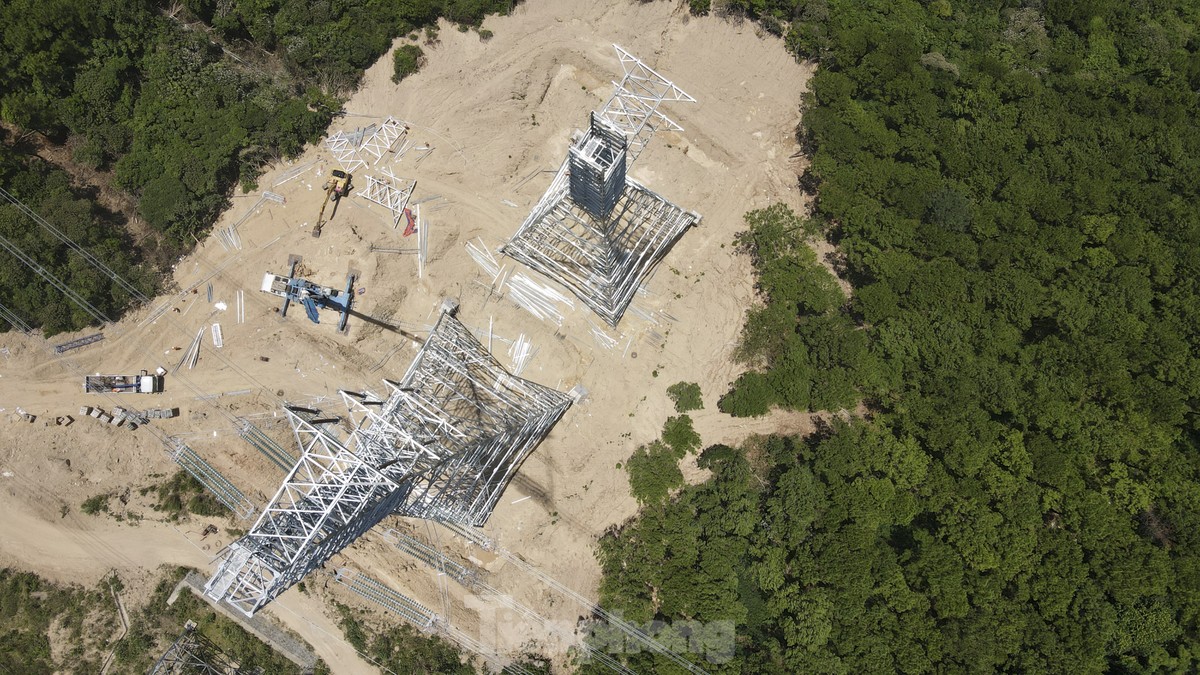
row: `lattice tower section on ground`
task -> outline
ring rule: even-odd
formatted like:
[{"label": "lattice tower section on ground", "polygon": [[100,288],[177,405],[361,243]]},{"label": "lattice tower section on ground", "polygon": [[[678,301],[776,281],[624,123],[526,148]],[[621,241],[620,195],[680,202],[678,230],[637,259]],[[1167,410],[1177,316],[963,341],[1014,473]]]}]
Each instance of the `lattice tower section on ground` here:
[{"label": "lattice tower section on ground", "polygon": [[509,374],[450,311],[445,311],[403,378],[398,381],[385,380],[386,397],[370,392],[340,392],[350,417],[330,417],[315,408],[286,407],[302,455],[248,534],[229,546],[204,592],[250,616],[390,514],[424,518],[470,526],[483,526],[514,473],[572,403],[568,395]]}]

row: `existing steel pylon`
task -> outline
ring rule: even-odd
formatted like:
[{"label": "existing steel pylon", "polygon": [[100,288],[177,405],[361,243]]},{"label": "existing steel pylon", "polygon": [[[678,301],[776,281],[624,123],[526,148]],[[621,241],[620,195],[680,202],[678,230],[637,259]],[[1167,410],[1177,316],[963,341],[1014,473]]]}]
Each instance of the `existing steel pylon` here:
[{"label": "existing steel pylon", "polygon": [[149,675],[241,675],[247,672],[242,670],[213,643],[198,631],[195,623],[190,621],[185,626],[184,631],[172,644],[151,669]]}]

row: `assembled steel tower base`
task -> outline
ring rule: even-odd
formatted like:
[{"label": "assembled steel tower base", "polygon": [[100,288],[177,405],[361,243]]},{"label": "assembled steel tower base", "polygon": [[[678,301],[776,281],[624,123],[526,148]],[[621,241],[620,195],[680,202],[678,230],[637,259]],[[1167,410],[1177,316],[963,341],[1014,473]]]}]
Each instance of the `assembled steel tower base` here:
[{"label": "assembled steel tower base", "polygon": [[384,381],[387,397],[368,392],[340,392],[351,417],[344,429],[342,418],[323,416],[320,411],[294,407],[285,409],[303,453],[248,535],[230,545],[204,593],[251,615],[391,513],[479,527],[485,522],[514,473],[572,403],[567,395],[509,374],[450,312],[445,312],[401,381]]},{"label": "assembled steel tower base", "polygon": [[625,75],[604,107],[590,114],[589,128],[573,142],[565,161],[541,200],[501,251],[565,286],[610,325],[616,327],[640,284],[688,228],[699,222],[700,215],[680,208],[626,176],[627,166],[636,160],[658,127],[682,132],[681,126],[657,110],[664,101],[692,102],[696,100],[628,52],[614,44]]},{"label": "assembled steel tower base", "polygon": [[700,221],[700,214],[679,207],[630,178],[626,178],[623,189],[607,218],[596,217],[582,204],[571,197],[568,163],[564,163],[547,192],[518,231],[501,251],[563,285],[610,325],[617,325],[641,283],[687,229]]}]

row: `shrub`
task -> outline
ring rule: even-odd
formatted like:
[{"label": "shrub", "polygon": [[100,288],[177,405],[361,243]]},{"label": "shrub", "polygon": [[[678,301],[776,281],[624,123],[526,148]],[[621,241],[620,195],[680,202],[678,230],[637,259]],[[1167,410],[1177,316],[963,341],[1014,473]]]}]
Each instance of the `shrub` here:
[{"label": "shrub", "polygon": [[733,385],[730,391],[719,400],[718,407],[721,411],[736,417],[748,417],[766,414],[775,401],[775,394],[766,376],[761,373],[751,371],[743,374]]},{"label": "shrub", "polygon": [[187,501],[187,509],[192,513],[200,516],[217,517],[226,515],[226,508],[211,494],[206,491],[194,495]]},{"label": "shrub", "polygon": [[424,62],[424,52],[418,45],[406,44],[397,48],[394,53],[394,73],[392,77],[393,82],[398,83],[408,76],[416,73]]},{"label": "shrub", "polygon": [[352,608],[346,605],[335,602],[335,607],[340,617],[338,623],[342,630],[348,642],[357,650],[361,652],[367,649],[367,634],[361,621],[354,616]]},{"label": "shrub", "polygon": [[626,463],[626,471],[628,472],[631,492],[638,501],[644,504],[660,503],[666,499],[670,491],[683,485],[683,476],[678,464],[678,457],[675,450],[660,441],[656,441],[646,446],[639,447]]},{"label": "shrub", "polygon": [[701,444],[701,438],[693,427],[691,418],[685,414],[668,418],[664,425],[661,437],[663,442],[674,450],[677,458],[682,458],[686,453],[698,450]]},{"label": "shrub", "polygon": [[697,383],[687,382],[679,382],[667,388],[667,394],[674,401],[676,411],[682,413],[694,410],[703,409],[703,404],[701,396],[701,388]]},{"label": "shrub", "polygon": [[159,501],[153,508],[168,514],[169,519],[174,521],[187,516],[189,513],[201,516],[222,516],[227,514],[225,508],[211,493],[207,492],[202,484],[185,471],[178,471],[171,479],[155,488]]},{"label": "shrub", "polygon": [[760,23],[765,31],[775,36],[783,36],[785,28],[782,22],[778,18],[769,15],[761,17]]},{"label": "shrub", "polygon": [[85,514],[94,515],[100,512],[108,512],[109,508],[108,502],[110,495],[106,493],[92,496],[81,504],[81,509]]}]

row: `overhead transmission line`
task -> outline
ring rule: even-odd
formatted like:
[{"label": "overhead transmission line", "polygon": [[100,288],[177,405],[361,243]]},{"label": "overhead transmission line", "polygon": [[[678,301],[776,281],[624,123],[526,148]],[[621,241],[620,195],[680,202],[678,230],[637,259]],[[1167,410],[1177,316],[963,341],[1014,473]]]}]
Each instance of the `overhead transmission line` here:
[{"label": "overhead transmission line", "polygon": [[148,298],[144,293],[113,270],[106,264],[73,240],[60,230],[3,188],[0,188],[0,197],[8,201],[20,211],[62,242],[78,253],[87,261],[124,289],[133,297],[143,302],[147,302]]},{"label": "overhead transmission line", "polygon": [[[186,446],[182,446],[161,430],[150,426],[150,432],[167,448],[169,456],[204,484],[223,503],[243,519],[249,517],[255,509],[253,505],[237,488]],[[110,318],[77,293],[51,272],[32,259],[19,246],[0,235],[0,246],[36,272],[73,301],[103,323],[113,323]],[[237,418],[216,405],[187,378],[180,378],[182,382],[210,406],[227,419],[238,429]],[[12,311],[0,305],[0,317],[27,332],[31,332],[31,328]],[[84,370],[65,356],[53,355],[66,368],[74,371],[77,376],[86,377]],[[87,257],[92,264],[108,270],[116,278],[120,277],[88,253]],[[46,222],[45,227],[56,232],[63,240],[70,241],[68,237]],[[109,392],[100,392],[111,404],[120,405]],[[134,289],[136,296],[145,299],[145,295]],[[228,365],[233,365],[218,354]],[[79,246],[71,242],[73,249]],[[215,473],[215,478],[206,474]],[[204,476],[196,475],[199,470]]]},{"label": "overhead transmission line", "polygon": [[24,253],[19,247],[6,237],[0,235],[0,247],[4,249],[62,293],[102,324],[107,323],[112,323],[111,319],[87,300],[81,296],[36,261]]},{"label": "overhead transmission line", "polygon": [[[0,196],[11,203],[58,239],[80,254],[91,264],[127,291],[134,298],[144,303],[149,301],[148,297],[111,268],[1,187]],[[8,239],[0,235],[0,246],[37,273],[49,283],[102,323],[116,323],[106,315],[26,254]],[[582,597],[559,584],[543,572],[525,563],[525,568],[587,605],[591,606],[648,647],[665,656],[690,672],[704,672],[654,640]],[[25,332],[31,332],[30,327],[8,309],[0,305],[0,317]],[[263,384],[217,352],[218,358],[248,380],[273,395]],[[160,430],[152,428],[152,433],[168,448],[174,447],[170,437]],[[210,405],[236,426],[238,419],[207,400]],[[625,670],[619,663],[606,660],[602,654],[593,654],[612,669]],[[187,378],[180,378],[188,388],[203,395],[203,391]],[[83,371],[67,358],[58,359],[79,374]],[[169,316],[168,320],[178,329],[188,333]],[[111,393],[101,392],[112,402]]]},{"label": "overhead transmission line", "polygon": [[[11,203],[20,211],[73,250],[77,252],[89,263],[126,290],[130,295],[141,303],[148,304],[151,298],[55,226],[46,220],[6,190],[0,187],[0,197]],[[27,255],[15,244],[0,235],[0,246],[7,250],[24,264],[36,272],[101,323],[116,324],[113,320]],[[214,356],[224,364],[240,375],[249,383],[267,392],[277,400],[281,400],[259,380],[231,361],[218,351],[214,351]],[[190,337],[190,333],[175,321],[174,317],[166,315],[168,322],[185,335]],[[217,273],[224,269],[218,268]]]}]

